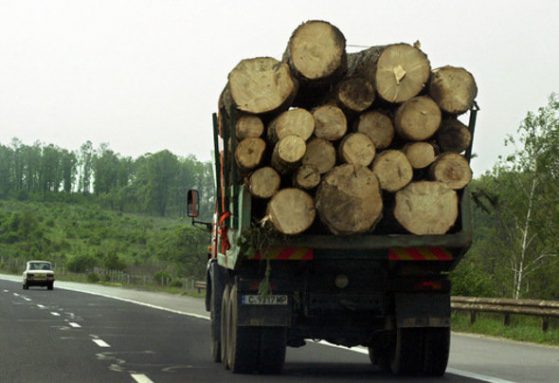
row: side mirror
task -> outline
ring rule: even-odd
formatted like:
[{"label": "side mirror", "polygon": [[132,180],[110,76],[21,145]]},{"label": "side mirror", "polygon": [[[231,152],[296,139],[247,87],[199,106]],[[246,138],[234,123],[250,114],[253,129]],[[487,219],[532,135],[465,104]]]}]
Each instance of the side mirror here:
[{"label": "side mirror", "polygon": [[187,213],[188,217],[194,218],[198,217],[199,213],[199,194],[197,190],[191,190],[193,189],[187,191]]}]

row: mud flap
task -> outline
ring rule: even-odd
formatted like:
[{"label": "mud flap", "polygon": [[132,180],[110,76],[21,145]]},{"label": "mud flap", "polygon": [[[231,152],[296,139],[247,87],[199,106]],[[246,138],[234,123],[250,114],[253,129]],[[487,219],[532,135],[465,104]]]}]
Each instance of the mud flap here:
[{"label": "mud flap", "polygon": [[444,293],[397,293],[395,296],[395,307],[397,327],[403,328],[426,327],[450,327],[450,316],[451,312],[450,303],[450,294]]}]

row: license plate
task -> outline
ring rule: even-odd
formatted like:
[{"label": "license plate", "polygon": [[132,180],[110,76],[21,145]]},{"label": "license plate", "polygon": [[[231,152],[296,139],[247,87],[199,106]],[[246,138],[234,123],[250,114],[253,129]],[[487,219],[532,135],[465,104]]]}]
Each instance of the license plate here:
[{"label": "license plate", "polygon": [[46,275],[35,275],[33,279],[38,280],[42,280],[46,279]]},{"label": "license plate", "polygon": [[288,305],[288,295],[268,295],[264,296],[258,295],[243,295],[240,302],[244,305]]}]

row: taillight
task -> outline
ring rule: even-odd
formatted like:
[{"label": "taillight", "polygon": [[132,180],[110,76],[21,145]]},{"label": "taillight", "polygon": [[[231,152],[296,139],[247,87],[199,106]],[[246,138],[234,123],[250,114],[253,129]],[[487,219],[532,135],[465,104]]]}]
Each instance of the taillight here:
[{"label": "taillight", "polygon": [[441,280],[428,280],[426,281],[417,282],[414,286],[414,290],[425,291],[425,290],[432,291],[443,290],[445,287]]}]

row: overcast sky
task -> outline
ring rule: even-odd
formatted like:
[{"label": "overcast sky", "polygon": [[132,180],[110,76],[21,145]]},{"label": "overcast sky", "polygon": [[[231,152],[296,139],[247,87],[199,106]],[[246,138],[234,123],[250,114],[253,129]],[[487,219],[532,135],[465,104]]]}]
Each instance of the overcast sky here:
[{"label": "overcast sky", "polygon": [[559,92],[559,1],[349,1],[283,1],[89,0],[0,0],[0,143],[7,144],[16,136],[28,145],[37,140],[75,150],[88,139],[96,146],[106,141],[114,151],[131,156],[167,149],[181,156],[192,154],[202,160],[210,160],[212,146],[211,113],[215,111],[219,94],[225,84],[228,72],[243,58],[262,56],[280,57],[291,33],[301,22],[311,19],[325,19],[340,28],[350,45],[376,45],[420,40],[434,67],[446,65],[464,66],[475,75],[479,89],[478,102],[481,106],[473,151],[479,156],[471,163],[477,176],[493,166],[499,154],[505,153],[503,142],[506,135],[514,133],[527,112],[545,104],[550,92]]}]

